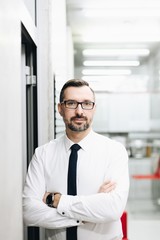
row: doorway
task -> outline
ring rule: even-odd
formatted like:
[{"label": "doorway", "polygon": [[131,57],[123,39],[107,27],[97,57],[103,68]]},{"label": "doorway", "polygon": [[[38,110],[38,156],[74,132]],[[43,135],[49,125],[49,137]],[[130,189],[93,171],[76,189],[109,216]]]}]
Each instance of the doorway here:
[{"label": "doorway", "polygon": [[[22,24],[22,33],[21,40],[22,38],[21,47],[21,70],[22,78],[22,96],[23,126],[23,180],[24,182],[28,166],[34,153],[35,148],[38,146],[38,128],[37,105],[37,60],[36,47],[24,26]],[[27,227],[29,228],[24,227],[24,240],[39,240],[39,227]]]}]

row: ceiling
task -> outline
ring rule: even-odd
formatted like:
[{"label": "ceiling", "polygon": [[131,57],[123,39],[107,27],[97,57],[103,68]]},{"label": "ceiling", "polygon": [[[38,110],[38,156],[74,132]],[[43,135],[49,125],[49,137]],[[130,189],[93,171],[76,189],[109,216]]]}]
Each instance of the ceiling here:
[{"label": "ceiling", "polygon": [[[140,65],[136,67],[131,67],[125,66],[125,69],[128,68],[134,69],[139,67],[144,64],[147,59],[148,58],[155,53],[160,44],[160,0],[150,0],[146,1],[142,0],[100,0],[66,0],[67,8],[67,18],[68,24],[71,28],[73,36],[75,56],[75,68],[80,70],[76,73],[82,76],[81,71],[84,68],[83,63],[84,60],[103,60],[108,61],[105,64],[110,64],[110,60],[113,64],[117,64],[116,69],[124,69],[124,66],[118,66],[119,63],[113,63],[114,60],[128,61],[135,60],[140,61]],[[149,49],[150,54],[146,56],[140,56],[138,50],[138,54],[130,54],[124,55],[124,51],[112,54],[100,56],[101,55],[84,56],[82,53],[83,49],[102,49],[103,54],[105,50],[117,49]],[[115,67],[105,66],[100,65],[105,63],[103,62],[99,62],[98,68],[95,62],[91,62],[95,65],[90,67],[90,69],[115,69]]]}]

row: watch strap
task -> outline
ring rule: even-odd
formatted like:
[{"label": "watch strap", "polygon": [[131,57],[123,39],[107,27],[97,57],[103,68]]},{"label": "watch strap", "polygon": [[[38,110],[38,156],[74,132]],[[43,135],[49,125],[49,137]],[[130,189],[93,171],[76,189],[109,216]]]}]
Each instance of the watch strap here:
[{"label": "watch strap", "polygon": [[51,193],[47,196],[46,200],[46,204],[50,207],[53,207],[54,196],[55,195]]}]

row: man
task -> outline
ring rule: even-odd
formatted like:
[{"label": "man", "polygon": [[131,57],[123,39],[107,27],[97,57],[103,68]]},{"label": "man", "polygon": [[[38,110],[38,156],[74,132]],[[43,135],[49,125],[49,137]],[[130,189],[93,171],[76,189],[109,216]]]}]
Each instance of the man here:
[{"label": "man", "polygon": [[[51,240],[88,240],[121,240],[123,235],[120,218],[125,208],[127,200],[129,186],[128,167],[128,157],[125,148],[119,143],[96,133],[92,129],[92,122],[95,110],[95,95],[88,83],[82,80],[73,79],[65,83],[60,94],[60,101],[58,105],[58,110],[64,121],[66,129],[64,136],[54,140],[36,149],[32,160],[30,164],[24,190],[23,203],[25,224],[32,226],[40,226],[46,228],[46,239]],[[74,144],[79,145],[79,150],[77,150],[76,183],[75,182],[76,193],[70,193],[68,179],[70,178],[69,167],[71,148]],[[74,229],[75,232],[68,236],[69,229]],[[74,180],[70,180],[72,185]]]}]

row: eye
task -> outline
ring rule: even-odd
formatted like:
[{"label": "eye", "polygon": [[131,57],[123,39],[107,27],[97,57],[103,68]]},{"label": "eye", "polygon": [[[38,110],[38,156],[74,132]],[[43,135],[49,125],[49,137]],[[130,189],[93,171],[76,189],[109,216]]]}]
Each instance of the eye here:
[{"label": "eye", "polygon": [[83,105],[88,106],[92,106],[93,103],[89,101],[85,102],[83,102]]},{"label": "eye", "polygon": [[69,106],[75,106],[77,104],[76,101],[70,101],[72,100],[68,101],[65,103]]}]

